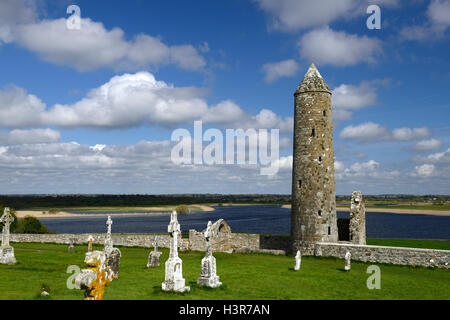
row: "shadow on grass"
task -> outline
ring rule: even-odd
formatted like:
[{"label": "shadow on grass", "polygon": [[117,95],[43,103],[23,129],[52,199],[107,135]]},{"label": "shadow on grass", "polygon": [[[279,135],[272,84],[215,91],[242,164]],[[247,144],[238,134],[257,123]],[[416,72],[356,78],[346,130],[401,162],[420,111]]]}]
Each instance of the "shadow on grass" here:
[{"label": "shadow on grass", "polygon": [[335,269],[341,272],[348,272],[351,270],[346,270],[343,268],[337,268]]}]

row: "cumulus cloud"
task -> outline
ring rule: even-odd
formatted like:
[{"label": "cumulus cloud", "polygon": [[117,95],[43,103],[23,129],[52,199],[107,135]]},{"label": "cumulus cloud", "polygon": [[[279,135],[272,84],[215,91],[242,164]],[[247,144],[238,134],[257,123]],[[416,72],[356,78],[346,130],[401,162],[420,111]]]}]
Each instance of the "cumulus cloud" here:
[{"label": "cumulus cloud", "polygon": [[423,128],[413,128],[415,129],[407,128],[398,128],[393,130],[392,133],[392,137],[394,140],[401,141],[409,141],[419,139],[427,138],[431,136],[431,134],[430,130],[426,127],[421,127]]},{"label": "cumulus cloud", "polygon": [[[391,132],[379,124],[371,122],[367,122],[356,126],[351,125],[344,128],[339,135],[340,138],[349,140],[353,140],[361,142],[374,141],[410,141],[425,138],[431,136],[430,130],[426,127],[418,128],[397,128],[392,130]],[[421,145],[429,143],[435,145],[436,141],[425,140],[427,141],[417,143]],[[430,140],[436,140],[435,138]]]},{"label": "cumulus cloud", "polygon": [[150,66],[156,67],[173,64],[185,70],[198,71],[204,69],[206,62],[195,47],[189,44],[177,45],[168,45],[158,38],[143,34],[138,34],[130,41],[126,39],[124,31],[117,27],[108,30],[101,22],[96,22],[88,18],[81,18],[81,29],[67,29],[67,20],[63,18],[39,20],[35,8],[35,0],[5,0],[0,3],[0,41],[7,42],[14,42],[31,51],[36,53],[44,60],[55,64],[69,66],[81,71],[88,71],[103,67],[135,69]]},{"label": "cumulus cloud", "polygon": [[35,95],[29,94],[24,89],[13,86],[10,86],[4,90],[0,90],[0,128],[7,128],[11,129],[16,128],[23,128],[37,126],[39,126],[43,123],[40,117],[45,111],[45,104],[37,97]]},{"label": "cumulus cloud", "polygon": [[426,12],[427,22],[422,25],[406,26],[401,29],[400,33],[400,37],[405,40],[432,41],[443,38],[443,37],[450,26],[450,0],[432,0],[429,5]]},{"label": "cumulus cloud", "polygon": [[23,23],[32,22],[36,20],[35,6],[35,2],[32,0],[4,0],[0,2],[0,45],[2,42],[8,43],[13,41],[13,33],[17,25]]},{"label": "cumulus cloud", "polygon": [[30,144],[34,144],[51,143],[59,141],[61,138],[61,134],[57,131],[50,129],[34,129],[30,130],[13,130],[9,132],[0,132],[0,145],[11,145]]},{"label": "cumulus cloud", "polygon": [[376,57],[382,52],[380,40],[363,36],[361,37],[340,31],[335,31],[326,26],[322,28],[313,30],[305,34],[299,41],[300,53],[301,57],[309,61],[322,65],[348,66],[357,64],[363,62],[372,63],[376,61]]},{"label": "cumulus cloud", "polygon": [[263,65],[263,71],[265,74],[265,81],[268,83],[272,83],[280,78],[285,77],[289,77],[294,76],[298,72],[300,67],[296,61],[290,59],[274,63],[268,63]]},{"label": "cumulus cloud", "polygon": [[351,125],[344,128],[339,135],[340,138],[349,140],[353,140],[361,142],[371,141],[384,140],[389,137],[389,133],[387,129],[378,124],[372,122],[369,122],[356,126]]},{"label": "cumulus cloud", "polygon": [[341,0],[337,1],[333,0],[323,0],[319,1],[309,0],[254,0],[260,8],[271,16],[270,23],[270,28],[283,31],[292,31],[327,25],[338,20],[345,20],[360,15],[366,14],[366,9],[369,4],[379,4],[385,7],[397,7],[399,4],[399,0],[373,0],[369,1],[363,0]]},{"label": "cumulus cloud", "polygon": [[443,143],[443,142],[437,139],[432,138],[432,139],[418,141],[413,148],[416,151],[422,152],[423,151],[430,151],[438,149],[442,147]]},{"label": "cumulus cloud", "polygon": [[417,166],[416,165],[413,175],[416,175],[422,177],[428,177],[432,176],[435,171],[435,166],[431,164],[423,164],[425,165]]},{"label": "cumulus cloud", "polygon": [[371,86],[368,82],[363,82],[358,86],[343,84],[339,86],[332,90],[333,96],[332,95],[333,107],[333,118],[336,120],[347,120],[352,117],[353,111],[376,104],[377,100],[377,96],[375,88]]},{"label": "cumulus cloud", "polygon": [[182,124],[192,124],[194,120],[201,120],[208,124],[216,124],[233,128],[278,128],[283,132],[293,132],[293,119],[289,117],[283,118],[277,115],[272,110],[262,109],[256,116],[247,113],[232,101],[226,100],[214,105],[209,105],[204,98],[204,90],[191,87],[177,88],[162,81],[157,81],[151,73],[145,72],[139,72],[134,74],[125,74],[111,78],[108,82],[97,88],[93,89],[82,99],[70,105],[57,104],[49,108],[37,97],[20,88],[12,87],[0,92],[0,127],[11,129],[29,127],[54,126],[68,128],[125,128],[146,125],[157,125],[169,127]]}]

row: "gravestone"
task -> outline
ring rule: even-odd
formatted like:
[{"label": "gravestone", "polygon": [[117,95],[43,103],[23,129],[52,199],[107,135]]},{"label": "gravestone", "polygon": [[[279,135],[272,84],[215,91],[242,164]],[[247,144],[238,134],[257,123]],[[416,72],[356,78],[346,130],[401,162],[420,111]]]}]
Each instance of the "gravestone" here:
[{"label": "gravestone", "polygon": [[85,290],[85,300],[102,300],[105,287],[108,286],[114,277],[113,271],[111,269],[106,263],[106,254],[102,251],[90,251],[86,253],[84,261],[88,269],[83,269],[80,274],[79,273],[75,279],[75,284],[78,289]]},{"label": "gravestone", "polygon": [[351,254],[348,250],[345,255],[345,271],[349,271],[351,268]]},{"label": "gravestone", "polygon": [[69,245],[68,250],[69,254],[70,252],[74,252],[75,251],[74,242],[77,240],[73,238],[72,237],[69,241]]},{"label": "gravestone", "polygon": [[300,250],[298,250],[296,255],[295,258],[295,265],[294,270],[296,271],[300,270],[301,266],[301,254]]},{"label": "gravestone", "polygon": [[154,251],[150,252],[148,259],[147,268],[154,267],[159,267],[160,265],[160,257],[162,253],[158,251],[158,247],[157,236],[155,236],[155,240],[153,244],[154,246]]},{"label": "gravestone", "polygon": [[362,195],[361,191],[354,191],[352,194],[350,212],[349,235],[349,240],[353,243],[361,245],[366,245],[366,235],[365,212],[365,206]]},{"label": "gravestone", "polygon": [[190,292],[190,287],[185,285],[185,280],[182,275],[182,260],[178,256],[178,237],[180,233],[180,225],[177,219],[177,212],[173,211],[171,215],[171,219],[170,223],[168,227],[168,232],[170,236],[170,254],[168,259],[165,264],[165,280],[162,284],[162,290],[165,291],[186,292]]},{"label": "gravestone", "polygon": [[11,265],[17,263],[16,259],[14,255],[14,248],[10,246],[9,242],[10,240],[10,226],[14,221],[14,217],[10,213],[10,208],[5,208],[3,214],[0,219],[0,223],[4,224],[3,225],[2,232],[2,243],[0,249],[0,264],[4,264]]},{"label": "gravestone", "polygon": [[104,243],[104,247],[103,252],[105,253],[107,262],[106,263],[108,267],[110,267],[113,272],[114,278],[118,278],[119,277],[119,273],[121,253],[119,249],[113,247],[113,241],[111,235],[111,229],[113,222],[110,215],[108,218],[106,222],[107,228],[107,234],[106,239]]},{"label": "gravestone", "polygon": [[201,265],[201,274],[197,281],[198,284],[202,286],[206,286],[211,288],[215,288],[220,286],[223,284],[219,280],[219,276],[217,276],[216,271],[216,260],[212,253],[212,248],[211,239],[213,235],[215,229],[213,229],[211,221],[209,221],[206,229],[204,233],[204,237],[206,241],[206,252],[205,256],[202,260]]},{"label": "gravestone", "polygon": [[88,241],[88,252],[92,252],[93,250],[93,237],[90,235],[89,234]]}]

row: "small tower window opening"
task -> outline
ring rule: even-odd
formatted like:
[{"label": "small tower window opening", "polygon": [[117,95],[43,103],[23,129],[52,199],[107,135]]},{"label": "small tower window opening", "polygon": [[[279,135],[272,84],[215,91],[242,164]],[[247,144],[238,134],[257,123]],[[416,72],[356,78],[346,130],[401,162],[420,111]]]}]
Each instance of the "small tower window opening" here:
[{"label": "small tower window opening", "polygon": [[315,129],[313,128],[312,130],[311,137],[315,137]]},{"label": "small tower window opening", "polygon": [[331,235],[331,227],[328,227],[328,235]]},{"label": "small tower window opening", "polygon": [[302,180],[298,180],[298,188],[300,189],[302,186]]},{"label": "small tower window opening", "polygon": [[322,216],[322,210],[318,210],[318,215],[321,216]]},{"label": "small tower window opening", "polygon": [[323,115],[325,118],[327,113],[325,109],[323,112]]},{"label": "small tower window opening", "polygon": [[320,155],[318,160],[320,161],[318,162],[322,162],[322,157]]}]

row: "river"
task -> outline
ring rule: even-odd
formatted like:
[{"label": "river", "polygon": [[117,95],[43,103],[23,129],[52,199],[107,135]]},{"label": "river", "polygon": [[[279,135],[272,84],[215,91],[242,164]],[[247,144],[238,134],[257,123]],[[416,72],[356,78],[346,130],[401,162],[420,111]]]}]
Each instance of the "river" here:
[{"label": "river", "polygon": [[[205,229],[208,221],[215,221],[222,218],[230,225],[232,232],[249,233],[280,234],[290,234],[290,210],[276,206],[225,206],[215,208],[215,211],[197,213],[179,216],[182,232],[187,233],[191,228],[200,231]],[[450,240],[450,217],[427,215],[418,215],[383,213],[374,213],[366,212],[366,228],[367,238],[423,239]],[[170,220],[170,215],[161,215],[157,216],[119,216],[113,217],[112,233],[158,233],[163,234],[167,232],[167,226]],[[72,218],[40,219],[50,231],[58,233],[72,233],[76,234],[87,233],[106,233],[106,218],[97,216],[93,213],[84,218]],[[350,213],[338,212],[338,217],[348,217]]]}]

